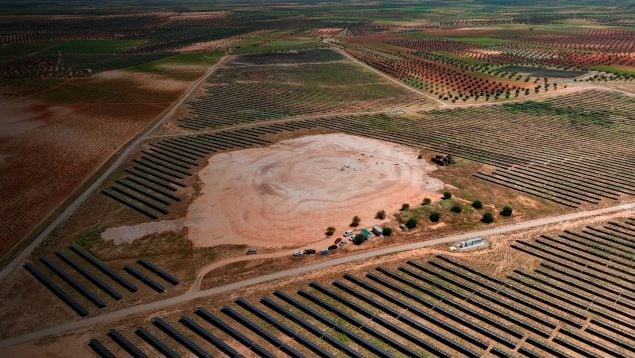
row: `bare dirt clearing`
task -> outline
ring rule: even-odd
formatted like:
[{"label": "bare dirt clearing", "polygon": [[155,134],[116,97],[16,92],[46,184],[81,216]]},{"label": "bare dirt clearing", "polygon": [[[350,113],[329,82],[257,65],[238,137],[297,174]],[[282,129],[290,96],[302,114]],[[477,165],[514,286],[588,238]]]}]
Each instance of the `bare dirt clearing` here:
[{"label": "bare dirt clearing", "polygon": [[[137,72],[122,70],[115,70],[97,73],[91,80],[98,82],[109,81],[132,81],[137,88],[153,91],[174,93],[186,90],[190,84],[190,81],[177,80],[161,74]],[[200,70],[202,66],[190,65],[173,65],[172,66],[179,68],[171,68],[170,65],[164,65],[167,70],[186,70],[193,71]]]},{"label": "bare dirt clearing", "polygon": [[365,226],[377,223],[373,218],[378,210],[395,211],[405,202],[420,200],[428,193],[442,189],[443,183],[426,175],[436,167],[417,158],[417,152],[410,148],[355,136],[340,134],[326,134],[299,138],[281,142],[266,148],[249,149],[216,155],[210,158],[209,165],[198,174],[202,184],[202,194],[189,207],[186,219],[189,235],[195,246],[212,246],[229,243],[281,247],[299,245],[320,240],[327,226],[335,226],[342,231],[347,228],[353,216],[358,215]]},{"label": "bare dirt clearing", "polygon": [[109,228],[102,233],[101,236],[104,240],[110,240],[116,245],[124,242],[129,243],[135,240],[151,234],[160,233],[171,231],[180,231],[183,227],[183,219],[178,219],[176,220],[165,220],[154,222],[150,222],[129,226],[121,226]]}]

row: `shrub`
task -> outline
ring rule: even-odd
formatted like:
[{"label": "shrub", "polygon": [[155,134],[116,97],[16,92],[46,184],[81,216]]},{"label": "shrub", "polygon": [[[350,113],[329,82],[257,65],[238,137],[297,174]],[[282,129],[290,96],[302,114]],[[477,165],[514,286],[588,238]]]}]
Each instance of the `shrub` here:
[{"label": "shrub", "polygon": [[354,238],[353,239],[353,243],[357,245],[359,245],[366,241],[366,237],[364,235],[360,234],[356,234]]},{"label": "shrub", "polygon": [[462,206],[460,204],[456,204],[452,206],[450,210],[455,213],[461,213],[462,211]]},{"label": "shrub", "polygon": [[375,218],[380,220],[384,220],[386,218],[386,214],[384,210],[382,210],[377,212]]},{"label": "shrub", "polygon": [[444,200],[448,200],[448,199],[452,198],[452,194],[451,193],[446,191],[446,192],[443,193],[443,198]]},{"label": "shrub", "polygon": [[424,198],[422,204],[423,206],[428,205],[432,204],[431,203],[431,199],[429,198]]},{"label": "shrub", "polygon": [[336,228],[331,226],[326,229],[326,234],[327,236],[331,236],[335,233],[336,229]]},{"label": "shrub", "polygon": [[401,208],[400,211],[408,211],[410,209],[410,205],[408,203],[404,203]]},{"label": "shrub", "polygon": [[383,227],[382,230],[382,235],[388,237],[386,236],[391,236],[392,232],[392,228],[388,227]]},{"label": "shrub", "polygon": [[407,222],[406,223],[406,227],[410,229],[412,229],[416,227],[417,225],[417,220],[414,218],[409,218]]},{"label": "shrub", "polygon": [[483,214],[481,221],[485,223],[492,223],[494,220],[494,215],[490,212],[486,212],[488,213]]},{"label": "shrub", "polygon": [[510,206],[506,206],[502,209],[501,214],[503,216],[508,217],[512,215],[513,211],[513,210]]},{"label": "shrub", "polygon": [[473,208],[478,209],[482,209],[483,205],[481,201],[477,200],[474,200],[471,205]]},{"label": "shrub", "polygon": [[432,212],[429,216],[430,221],[434,222],[438,222],[440,220],[441,216],[442,215],[438,212]]},{"label": "shrub", "polygon": [[354,216],[350,225],[350,226],[354,227],[359,226],[359,225],[361,221],[361,220],[358,216]]}]

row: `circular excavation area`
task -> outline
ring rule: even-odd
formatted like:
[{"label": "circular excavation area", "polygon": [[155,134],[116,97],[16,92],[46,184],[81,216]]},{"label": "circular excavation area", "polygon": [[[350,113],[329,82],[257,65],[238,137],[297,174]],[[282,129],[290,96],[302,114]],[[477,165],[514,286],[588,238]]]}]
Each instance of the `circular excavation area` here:
[{"label": "circular excavation area", "polygon": [[278,248],[303,245],[322,240],[327,226],[334,226],[340,231],[346,230],[355,214],[362,219],[362,227],[380,222],[374,219],[376,211],[394,212],[405,202],[417,202],[443,188],[443,182],[428,176],[435,166],[417,158],[418,152],[411,148],[377,140],[343,134],[326,134],[309,136],[282,141],[267,147],[249,149],[214,155],[199,173],[201,192],[189,207],[185,222],[190,240],[197,246],[214,246],[222,244],[243,244]]}]

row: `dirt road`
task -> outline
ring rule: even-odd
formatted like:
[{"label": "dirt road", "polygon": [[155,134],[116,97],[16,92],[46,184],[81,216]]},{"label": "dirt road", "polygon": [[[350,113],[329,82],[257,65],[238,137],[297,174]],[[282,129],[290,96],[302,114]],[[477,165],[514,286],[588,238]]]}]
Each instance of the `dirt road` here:
[{"label": "dirt road", "polygon": [[6,347],[27,342],[45,337],[50,335],[66,333],[117,320],[133,315],[151,312],[189,302],[195,299],[212,296],[279,279],[306,274],[310,272],[352,262],[364,260],[379,256],[463,240],[476,236],[489,236],[513,232],[548,225],[628,210],[635,210],[635,201],[611,207],[539,219],[487,229],[452,235],[432,240],[392,246],[336,258],[309,265],[281,271],[221,286],[200,291],[189,291],[181,295],[158,301],[131,307],[85,319],[55,326],[0,341],[0,347]]},{"label": "dirt road", "polygon": [[338,47],[331,47],[343,56],[371,71],[411,91],[423,96],[436,102],[442,107],[449,107],[448,103],[445,102],[425,92],[416,89],[403,83],[400,81],[360,61],[355,58],[347,53],[346,51],[342,50]]},{"label": "dirt road", "polygon": [[211,66],[207,72],[196,81],[192,83],[182,96],[169,107],[150,125],[134,139],[127,144],[117,155],[116,159],[107,167],[97,179],[93,182],[70,204],[24,249],[4,267],[0,273],[0,279],[4,278],[7,274],[13,270],[27,258],[55,228],[73,214],[81,204],[85,202],[94,191],[98,189],[101,185],[111,174],[115,172],[133,151],[138,146],[146,140],[153,131],[154,131],[172,116],[176,110],[205,80],[219,65],[223,63],[226,57],[222,57],[215,65]]}]

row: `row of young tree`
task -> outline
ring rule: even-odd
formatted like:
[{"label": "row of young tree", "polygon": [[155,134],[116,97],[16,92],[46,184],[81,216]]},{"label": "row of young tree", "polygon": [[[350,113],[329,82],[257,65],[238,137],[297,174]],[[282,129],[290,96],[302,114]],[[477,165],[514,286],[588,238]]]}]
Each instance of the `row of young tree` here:
[{"label": "row of young tree", "polygon": [[[490,223],[494,222],[495,218],[493,213],[488,211],[484,213],[481,219],[482,223]],[[434,211],[429,214],[428,219],[434,223],[441,221],[442,214],[438,211]],[[504,217],[509,217],[513,214],[513,210],[511,206],[506,206],[500,211],[500,215]],[[409,229],[414,229],[417,225],[417,220],[415,217],[411,217],[405,222],[405,226]],[[463,206],[456,202],[450,209],[451,213],[460,214],[463,210]],[[483,208],[483,203],[479,200],[475,200],[469,205],[473,208],[479,210]],[[442,200],[450,200],[452,197],[452,193],[447,191],[443,193]],[[407,211],[411,208],[407,202],[402,205],[401,211]],[[431,204],[431,199],[425,198],[421,205],[424,206]]]},{"label": "row of young tree", "polygon": [[[494,212],[488,211],[481,216],[481,222],[486,223],[491,223],[495,221]],[[428,215],[428,219],[434,223],[441,221],[442,214],[438,211],[433,211]],[[414,217],[410,217],[404,224],[406,228],[413,229],[417,227],[419,221]],[[513,210],[511,206],[504,206],[499,213],[501,217],[509,217],[513,215]],[[353,243],[360,245],[368,239],[362,234],[358,234],[353,237]],[[464,208],[460,203],[455,203],[450,209],[451,213],[460,214]],[[483,203],[479,200],[473,200],[470,205],[473,209],[479,210],[483,209]],[[375,214],[375,219],[382,220],[386,219],[387,215],[385,210],[380,210]],[[358,216],[354,216],[349,227],[358,227],[361,223],[361,218]],[[386,226],[382,228],[382,234],[387,237],[392,235],[393,229]],[[451,192],[447,191],[443,193],[442,200],[449,200],[453,197]],[[430,198],[424,198],[420,206],[426,206],[431,205],[432,201]],[[410,210],[410,203],[404,203],[399,211],[406,212]],[[326,235],[331,236],[335,233],[336,228],[331,226],[327,228]]]}]

